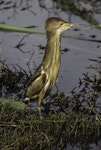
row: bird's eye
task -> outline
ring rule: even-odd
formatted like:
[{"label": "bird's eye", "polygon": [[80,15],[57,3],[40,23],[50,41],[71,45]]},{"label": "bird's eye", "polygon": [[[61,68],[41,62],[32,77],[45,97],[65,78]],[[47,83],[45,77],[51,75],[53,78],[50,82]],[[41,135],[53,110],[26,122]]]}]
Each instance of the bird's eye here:
[{"label": "bird's eye", "polygon": [[61,27],[64,23],[62,22],[60,23]]}]

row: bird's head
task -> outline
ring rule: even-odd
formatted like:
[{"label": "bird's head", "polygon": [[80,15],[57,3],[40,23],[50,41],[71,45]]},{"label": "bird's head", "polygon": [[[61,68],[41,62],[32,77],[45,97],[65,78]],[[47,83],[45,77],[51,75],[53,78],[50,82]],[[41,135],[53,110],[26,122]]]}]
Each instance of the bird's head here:
[{"label": "bird's head", "polygon": [[60,34],[64,31],[72,27],[74,27],[78,25],[76,24],[69,23],[62,19],[61,18],[51,17],[52,18],[48,18],[46,21],[46,27],[45,25],[46,32],[51,32],[49,33],[54,32],[58,32],[56,33]]}]

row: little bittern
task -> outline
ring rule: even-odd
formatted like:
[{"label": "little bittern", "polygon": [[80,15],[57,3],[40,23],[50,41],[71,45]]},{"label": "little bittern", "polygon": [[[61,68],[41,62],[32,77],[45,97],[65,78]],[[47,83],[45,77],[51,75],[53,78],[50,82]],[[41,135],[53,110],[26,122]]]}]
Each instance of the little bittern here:
[{"label": "little bittern", "polygon": [[45,50],[45,54],[42,62],[33,75],[28,83],[25,94],[25,100],[23,101],[29,101],[32,99],[38,99],[38,110],[40,117],[41,115],[41,111],[40,106],[42,101],[47,93],[48,92],[51,90],[55,83],[57,79],[58,74],[60,65],[60,39],[61,33],[67,29],[72,28],[70,27],[75,27],[75,24],[73,24],[69,23],[62,19],[53,17],[46,20],[46,26],[45,26],[47,37],[47,42]]}]

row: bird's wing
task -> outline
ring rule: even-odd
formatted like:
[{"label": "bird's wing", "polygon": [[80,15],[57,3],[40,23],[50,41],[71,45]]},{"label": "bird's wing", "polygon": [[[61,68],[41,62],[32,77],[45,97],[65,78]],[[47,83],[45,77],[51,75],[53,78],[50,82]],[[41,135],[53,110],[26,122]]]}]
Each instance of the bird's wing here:
[{"label": "bird's wing", "polygon": [[27,83],[27,86],[26,87],[30,86],[34,80],[35,80],[41,76],[43,71],[43,68],[39,66],[32,76],[31,77]]},{"label": "bird's wing", "polygon": [[48,76],[43,70],[39,69],[40,70],[37,70],[28,83],[26,93],[25,95],[28,97],[30,97],[30,98],[35,96],[36,98],[37,96],[44,87],[46,82],[47,82],[48,78]]}]

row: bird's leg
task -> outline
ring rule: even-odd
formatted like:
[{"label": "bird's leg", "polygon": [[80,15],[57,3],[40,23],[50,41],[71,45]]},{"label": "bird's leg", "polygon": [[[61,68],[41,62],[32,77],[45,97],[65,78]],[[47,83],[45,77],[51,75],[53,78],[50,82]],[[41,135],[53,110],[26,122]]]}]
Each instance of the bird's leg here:
[{"label": "bird's leg", "polygon": [[42,119],[41,109],[39,104],[38,103],[38,108],[39,118]]},{"label": "bird's leg", "polygon": [[40,119],[42,119],[43,118],[41,113],[41,109],[40,106],[42,101],[44,97],[44,91],[42,91],[39,96],[38,105],[38,111]]}]

